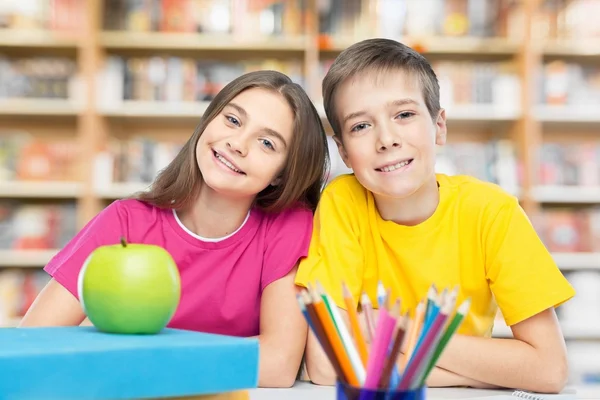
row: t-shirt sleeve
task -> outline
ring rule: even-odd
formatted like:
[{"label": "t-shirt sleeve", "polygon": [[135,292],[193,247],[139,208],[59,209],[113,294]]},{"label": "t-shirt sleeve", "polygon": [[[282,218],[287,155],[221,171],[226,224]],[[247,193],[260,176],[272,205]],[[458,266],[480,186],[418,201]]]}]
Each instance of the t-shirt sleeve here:
[{"label": "t-shirt sleeve", "polygon": [[573,297],[575,293],[574,289],[563,275],[538,235],[527,216],[516,200],[512,199],[487,216],[488,225],[483,237],[486,251],[486,271],[492,292],[508,326],[525,320],[546,309],[558,306]]},{"label": "t-shirt sleeve", "polygon": [[295,281],[297,285],[306,287],[310,284],[315,285],[318,281],[334,301],[339,308],[346,309],[343,296],[342,283],[345,283],[355,300],[359,299],[363,285],[363,275],[365,260],[360,242],[358,213],[366,213],[366,210],[361,210],[353,204],[351,193],[339,193],[334,186],[325,190],[317,208],[314,219],[314,227],[308,256],[301,261]]},{"label": "t-shirt sleeve", "polygon": [[43,269],[77,298],[78,298],[77,285],[79,273],[88,256],[97,248],[104,245],[118,244],[123,236],[127,237],[127,227],[125,211],[118,200],[109,205],[93,218],[68,242],[66,246],[57,253]]},{"label": "t-shirt sleeve", "polygon": [[299,260],[307,255],[312,229],[312,211],[298,208],[286,211],[276,216],[271,223],[267,233],[263,267],[261,279],[261,291],[271,283],[285,276],[297,265]]}]

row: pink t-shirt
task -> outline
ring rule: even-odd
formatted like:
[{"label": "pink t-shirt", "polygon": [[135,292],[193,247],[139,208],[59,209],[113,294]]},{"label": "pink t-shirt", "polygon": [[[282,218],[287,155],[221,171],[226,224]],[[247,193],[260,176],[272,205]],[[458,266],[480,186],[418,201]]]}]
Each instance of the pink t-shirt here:
[{"label": "pink t-shirt", "polygon": [[278,214],[268,214],[253,208],[242,226],[234,233],[216,241],[201,238],[188,231],[172,210],[164,210],[137,200],[117,200],[95,216],[43,269],[78,298],[77,288],[78,274],[88,255],[98,246],[119,243],[124,233],[129,243],[154,244],[163,247],[171,254],[179,269],[182,288],[180,304],[168,327],[245,337],[259,335],[259,316],[261,295],[266,286],[284,276],[293,268],[299,259],[307,255],[312,229],[312,214],[309,210],[295,209]]}]

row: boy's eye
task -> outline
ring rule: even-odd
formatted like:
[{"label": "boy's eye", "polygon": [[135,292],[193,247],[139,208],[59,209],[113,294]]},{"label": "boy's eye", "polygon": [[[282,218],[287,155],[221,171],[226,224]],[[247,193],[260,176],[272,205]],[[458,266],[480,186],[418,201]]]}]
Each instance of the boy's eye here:
[{"label": "boy's eye", "polygon": [[399,117],[401,119],[406,119],[411,117],[416,114],[412,113],[414,112],[405,111],[398,114],[397,118]]},{"label": "boy's eye", "polygon": [[266,139],[261,139],[261,143],[266,147],[269,149],[274,150],[274,146],[273,146],[272,142]]},{"label": "boy's eye", "polygon": [[231,123],[237,126],[241,125],[240,124],[238,119],[232,116],[226,116],[226,119]]},{"label": "boy's eye", "polygon": [[362,124],[358,124],[351,129],[352,132],[357,132],[361,130],[366,129],[368,125],[364,123],[360,123]]}]

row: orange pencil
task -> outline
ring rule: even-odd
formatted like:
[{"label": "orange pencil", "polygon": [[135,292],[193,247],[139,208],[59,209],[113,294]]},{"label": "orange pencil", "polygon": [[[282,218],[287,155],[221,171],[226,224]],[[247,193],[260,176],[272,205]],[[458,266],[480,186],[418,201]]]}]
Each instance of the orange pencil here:
[{"label": "orange pencil", "polygon": [[313,299],[313,305],[326,334],[331,344],[336,357],[340,364],[345,377],[350,385],[358,386],[359,382],[353,368],[348,355],[338,334],[336,328],[324,302],[318,294],[313,291],[312,295]]},{"label": "orange pencil", "polygon": [[362,363],[366,367],[368,359],[368,352],[366,343],[364,339],[358,319],[358,316],[353,298],[346,284],[343,282],[343,290],[344,300],[348,311],[351,328],[354,338]]},{"label": "orange pencil", "polygon": [[410,327],[410,331],[408,332],[407,345],[404,358],[402,363],[403,369],[412,355],[418,339],[420,331],[424,321],[425,305],[423,301],[420,301],[416,309],[415,316]]}]

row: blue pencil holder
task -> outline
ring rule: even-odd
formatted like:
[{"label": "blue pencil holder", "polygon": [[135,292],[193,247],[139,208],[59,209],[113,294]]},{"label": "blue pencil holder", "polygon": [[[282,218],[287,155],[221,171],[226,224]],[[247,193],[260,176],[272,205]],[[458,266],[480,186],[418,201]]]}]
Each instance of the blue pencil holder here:
[{"label": "blue pencil holder", "polygon": [[374,389],[376,390],[352,386],[339,381],[336,382],[336,399],[339,400],[426,400],[426,387],[422,387],[414,390],[398,390],[389,388],[383,389]]}]

